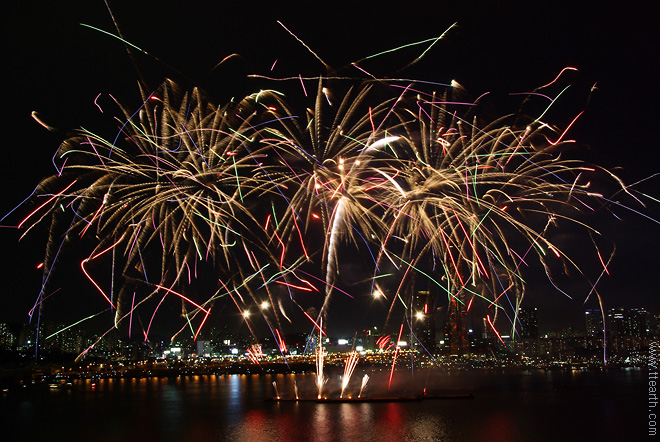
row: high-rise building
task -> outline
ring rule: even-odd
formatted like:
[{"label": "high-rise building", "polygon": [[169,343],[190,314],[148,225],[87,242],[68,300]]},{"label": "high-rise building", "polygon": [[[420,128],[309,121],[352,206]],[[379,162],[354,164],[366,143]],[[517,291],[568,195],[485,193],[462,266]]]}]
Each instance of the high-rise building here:
[{"label": "high-rise building", "polygon": [[623,329],[626,334],[640,338],[645,338],[648,334],[649,314],[644,308],[632,308],[627,310],[627,317]]},{"label": "high-rise building", "polygon": [[608,311],[607,320],[607,325],[609,329],[608,335],[615,337],[631,336],[632,337],[645,337],[647,333],[648,314],[644,308],[613,308]]},{"label": "high-rise building", "polygon": [[450,355],[461,356],[466,355],[469,351],[469,346],[467,328],[467,310],[464,293],[461,292],[451,297],[449,307],[449,333]]},{"label": "high-rise building", "polygon": [[621,308],[613,308],[608,311],[606,320],[607,334],[610,337],[614,337],[623,336],[627,334],[629,327],[628,315],[626,313],[625,309]]},{"label": "high-rise building", "polygon": [[10,324],[0,323],[0,348],[5,349],[11,349],[16,346],[17,340],[16,334],[12,332]]},{"label": "high-rise building", "polygon": [[601,310],[595,309],[589,309],[585,311],[585,320],[586,334],[587,338],[603,338],[603,330],[604,326],[603,317]]},{"label": "high-rise building", "polygon": [[610,342],[609,347],[617,352],[624,353],[641,350],[643,344],[643,340],[648,336],[648,314],[645,309],[637,308],[613,308],[608,311],[606,326],[608,327],[607,335]]},{"label": "high-rise building", "polygon": [[612,308],[606,311],[605,322],[601,310],[585,310],[586,340],[587,348],[603,347],[603,338],[605,333],[607,340],[606,345],[610,350],[615,352],[637,350],[641,349],[644,340],[649,334],[649,316],[647,311],[642,308]]},{"label": "high-rise building", "polygon": [[604,327],[603,316],[601,310],[595,309],[589,309],[585,311],[585,345],[587,349],[600,349],[604,348]]},{"label": "high-rise building", "polygon": [[538,331],[537,308],[519,308],[518,313],[518,336],[522,339],[531,339],[538,338]]},{"label": "high-rise building", "polygon": [[419,350],[431,352],[435,351],[436,347],[436,322],[434,306],[434,299],[429,290],[417,290],[413,299],[413,310],[414,314],[413,323],[413,331],[417,339],[416,341],[413,341],[413,345],[424,346]]}]

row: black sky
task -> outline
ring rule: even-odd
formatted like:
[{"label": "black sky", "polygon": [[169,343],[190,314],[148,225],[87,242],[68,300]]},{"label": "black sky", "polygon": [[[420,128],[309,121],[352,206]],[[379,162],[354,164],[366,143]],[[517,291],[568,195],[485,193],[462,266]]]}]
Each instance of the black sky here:
[{"label": "black sky", "polygon": [[[509,93],[527,92],[552,80],[565,66],[579,69],[566,75],[572,86],[553,123],[564,125],[585,109],[570,135],[589,146],[592,159],[615,169],[629,184],[659,171],[658,113],[659,43],[654,14],[640,2],[563,2],[459,2],[425,1],[399,3],[330,1],[300,2],[246,2],[170,1],[110,2],[122,36],[151,55],[139,54],[131,60],[121,42],[81,23],[117,34],[105,3],[100,0],[60,2],[16,2],[6,7],[3,44],[5,126],[4,132],[1,214],[5,214],[29,194],[41,178],[54,172],[49,160],[67,130],[98,125],[104,119],[93,102],[98,93],[111,94],[126,103],[137,104],[139,75],[155,86],[165,77],[173,77],[185,84],[199,84],[220,100],[252,90],[256,84],[244,76],[249,73],[268,74],[277,59],[276,75],[317,75],[326,73],[322,64],[277,23],[278,19],[334,69],[347,69],[351,62],[398,46],[438,36],[454,22],[458,25],[405,75],[409,77],[444,83],[455,79],[476,96],[489,91],[504,113],[515,111]],[[617,243],[618,251],[609,276],[602,281],[601,289],[610,305],[646,307],[660,314],[656,274],[660,271],[659,224],[619,210],[622,219],[609,234]],[[0,272],[0,322],[24,319],[38,292],[40,273],[34,268],[44,254],[39,235],[17,245],[18,231],[4,227],[0,232],[4,255]],[[570,301],[541,285],[529,299],[547,312],[554,323],[569,323],[581,319],[581,301]],[[390,75],[419,54],[419,47],[373,64],[376,75]],[[61,132],[47,132],[30,117],[32,110]],[[234,52],[242,56],[214,70],[218,62]],[[657,178],[644,187],[659,197]],[[77,265],[61,266],[62,272],[79,272]],[[658,218],[658,203],[646,212]],[[2,224],[17,223],[10,215]]]}]

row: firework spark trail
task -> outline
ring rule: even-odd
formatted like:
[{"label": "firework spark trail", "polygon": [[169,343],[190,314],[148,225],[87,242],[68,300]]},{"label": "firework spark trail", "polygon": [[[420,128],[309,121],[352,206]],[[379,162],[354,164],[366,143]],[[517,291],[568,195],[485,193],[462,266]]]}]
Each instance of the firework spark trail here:
[{"label": "firework spark trail", "polygon": [[116,307],[98,284],[91,276],[85,268],[85,264],[99,257],[109,251],[115,248],[115,246],[121,242],[124,236],[124,235],[116,242],[106,249],[99,252],[85,259],[81,262],[80,266],[84,274],[97,289],[108,302],[113,309]]},{"label": "firework spark trail", "polygon": [[[40,187],[40,185],[37,185],[30,194],[17,205],[4,215],[0,218],[0,222],[2,222],[7,218],[15,211],[26,204],[28,201],[32,199],[35,194],[36,194]],[[5,226],[0,226],[1,227],[7,227]],[[16,228],[18,228],[17,225]]]},{"label": "firework spark trail", "polygon": [[131,334],[133,319],[133,314],[135,307],[135,292],[133,292],[132,300],[131,303],[131,307],[129,311],[129,322],[128,335],[129,339],[131,338]]},{"label": "firework spark trail", "polygon": [[327,380],[324,374],[324,351],[322,343],[322,332],[324,335],[322,328],[322,318],[321,320],[319,328],[317,347],[316,350],[316,382],[318,394],[317,395],[317,399],[322,399],[323,388]]},{"label": "firework spark trail", "polygon": [[501,343],[504,344],[504,342],[498,331],[496,329],[490,317],[490,315],[487,315],[487,321],[489,325]]},{"label": "firework spark trail", "polygon": [[388,383],[388,389],[391,387],[395,366],[397,358],[400,348],[399,343],[401,340],[403,329],[404,324],[402,322],[400,329],[394,354]]},{"label": "firework spark trail", "polygon": [[[278,329],[275,329],[278,348],[280,352],[284,354],[288,352],[286,344],[283,338],[282,338]],[[286,357],[285,360],[286,362]]]},{"label": "firework spark trail", "polygon": [[276,381],[273,381],[272,383],[275,393],[275,395],[276,399],[280,399],[279,393],[277,388],[277,384]]},{"label": "firework spark trail", "polygon": [[360,398],[368,382],[369,378],[370,377],[366,374],[365,374],[362,379],[361,386],[359,391],[358,398]]},{"label": "firework spark trail", "polygon": [[[42,262],[38,268],[43,268],[42,279],[39,292],[35,301],[35,303],[28,313],[29,323],[31,323],[33,318],[34,311],[38,305],[39,307],[39,317],[41,314],[43,301],[51,295],[45,297],[43,296],[46,289],[46,286],[50,279],[53,269],[53,265],[48,263],[49,259],[53,263],[56,261],[64,245],[66,238],[60,242],[60,243],[56,251],[52,257],[49,255],[47,246],[46,253]],[[37,329],[37,338],[39,334],[39,329]],[[49,233],[52,235],[52,228]],[[55,292],[60,291],[59,287]]]},{"label": "firework spark trail", "polygon": [[58,288],[47,296],[43,296],[43,291],[40,291],[40,292],[35,303],[32,308],[28,311],[28,317],[31,319],[33,315],[35,310],[39,307],[40,307],[43,302],[61,290],[61,288]]},{"label": "firework spark trail", "polygon": [[47,340],[53,337],[86,321],[109,311],[109,308],[104,310],[88,316],[77,321],[45,337],[44,339]]},{"label": "firework spark trail", "polygon": [[[58,193],[51,196],[50,198],[35,209],[26,217],[18,224],[17,229],[21,229],[23,226],[32,216],[43,208],[47,206],[54,200],[61,196],[76,183],[77,180],[75,180],[66,187]],[[28,232],[27,231],[23,235]]]},{"label": "firework spark trail", "polygon": [[345,366],[344,373],[342,377],[341,387],[340,398],[342,398],[347,387],[350,381],[350,379],[356,366],[359,359],[359,354],[355,351],[350,353],[345,362]]},{"label": "firework spark trail", "polygon": [[[337,252],[339,231],[341,222],[347,223],[348,221],[344,220],[346,199],[343,197],[340,198],[335,207],[332,217],[330,236],[328,247],[328,251],[326,277],[326,303],[330,296],[331,289],[334,285],[335,279],[334,275],[337,271]],[[327,305],[324,301],[324,307]],[[326,309],[322,308],[322,312]]]},{"label": "firework spark trail", "polygon": [[380,337],[376,340],[376,344],[381,350],[384,349],[388,342],[389,342],[391,338],[389,335],[385,335]]}]

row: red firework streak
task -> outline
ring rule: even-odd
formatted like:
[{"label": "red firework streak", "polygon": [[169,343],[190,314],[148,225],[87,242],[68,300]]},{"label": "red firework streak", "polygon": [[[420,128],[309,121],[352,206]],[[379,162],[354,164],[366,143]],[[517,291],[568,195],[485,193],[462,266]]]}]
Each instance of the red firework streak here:
[{"label": "red firework streak", "polygon": [[388,385],[388,389],[390,388],[392,380],[396,361],[400,347],[399,348],[398,342],[400,342],[402,334],[403,328],[403,324],[402,322],[400,329],[399,335],[397,341],[397,345],[395,349],[395,353],[393,359],[392,366],[389,379]]}]

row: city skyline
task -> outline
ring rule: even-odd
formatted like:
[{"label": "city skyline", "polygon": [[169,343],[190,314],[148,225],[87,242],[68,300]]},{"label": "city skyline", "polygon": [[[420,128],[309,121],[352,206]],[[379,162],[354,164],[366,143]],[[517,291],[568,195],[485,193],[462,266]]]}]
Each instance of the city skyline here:
[{"label": "city skyline", "polygon": [[[514,334],[498,333],[484,318],[468,318],[469,314],[463,311],[461,319],[457,319],[457,313],[421,309],[415,312],[410,325],[399,337],[403,346],[423,356],[442,354],[453,356],[470,356],[476,353],[474,347],[482,339],[493,344],[519,343],[523,352],[529,343],[545,339],[566,338],[583,338],[582,347],[589,349],[602,349],[604,337],[608,347],[615,350],[640,350],[646,346],[645,342],[660,335],[660,315],[647,312],[645,308],[609,308],[603,316],[600,310],[585,309],[583,327],[571,327],[552,330],[538,330],[538,308],[521,308],[518,314],[519,325]],[[199,348],[212,342],[212,348],[220,346],[242,347],[244,351],[252,346],[262,346],[279,355],[278,343],[265,332],[257,336],[224,324],[210,326],[198,339],[184,334],[171,343],[168,337],[155,335],[146,340],[139,336],[130,337],[117,331],[111,334],[112,338],[132,345],[157,346],[164,347],[185,345]],[[49,321],[41,324],[41,340],[37,343],[42,350],[55,349],[81,357],[89,350],[94,351],[92,344],[106,335],[89,329]],[[394,331],[373,326],[345,334],[338,333],[328,334],[324,339],[324,345],[345,352],[351,349],[389,350],[398,345]],[[7,350],[35,351],[36,325],[24,323],[0,323],[0,348]],[[314,353],[308,344],[316,338],[314,333],[289,332],[281,338],[289,354]],[[481,319],[484,326],[478,326]]]}]

